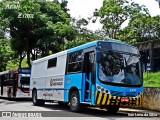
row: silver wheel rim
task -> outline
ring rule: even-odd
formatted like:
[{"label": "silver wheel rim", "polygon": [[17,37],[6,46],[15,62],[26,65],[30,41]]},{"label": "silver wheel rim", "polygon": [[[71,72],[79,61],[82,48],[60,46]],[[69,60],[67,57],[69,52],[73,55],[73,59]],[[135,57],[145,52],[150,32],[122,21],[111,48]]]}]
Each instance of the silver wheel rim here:
[{"label": "silver wheel rim", "polygon": [[36,94],[34,94],[33,101],[35,104],[36,102]]},{"label": "silver wheel rim", "polygon": [[78,101],[77,97],[73,97],[72,100],[72,106],[75,106],[73,107],[77,106]]}]

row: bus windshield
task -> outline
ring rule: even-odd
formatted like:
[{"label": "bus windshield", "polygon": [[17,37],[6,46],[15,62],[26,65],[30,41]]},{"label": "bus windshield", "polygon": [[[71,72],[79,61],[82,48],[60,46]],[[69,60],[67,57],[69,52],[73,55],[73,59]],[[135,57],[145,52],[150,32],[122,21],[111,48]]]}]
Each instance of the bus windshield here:
[{"label": "bus windshield", "polygon": [[30,74],[20,74],[19,77],[20,84],[22,87],[25,86],[29,86],[30,84]]},{"label": "bus windshield", "polygon": [[105,52],[107,51],[101,51],[101,57],[98,66],[99,66],[99,70],[98,74],[100,81],[111,83],[114,83],[128,85],[140,85],[142,84],[141,69],[140,64],[140,60],[138,55],[122,53],[111,51]]}]

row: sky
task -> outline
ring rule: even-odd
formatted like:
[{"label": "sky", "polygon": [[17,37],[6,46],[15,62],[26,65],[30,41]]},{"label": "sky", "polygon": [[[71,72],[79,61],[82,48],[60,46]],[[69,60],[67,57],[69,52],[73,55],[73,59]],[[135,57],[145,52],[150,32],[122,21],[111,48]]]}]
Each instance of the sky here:
[{"label": "sky", "polygon": [[[102,5],[103,0],[68,0],[68,8],[70,9],[69,13],[71,14],[71,17],[80,18],[86,18],[93,15],[93,11],[97,8],[98,10]],[[148,8],[151,15],[152,16],[160,15],[160,9],[158,3],[154,0],[132,0],[132,1],[141,5],[145,5]],[[86,27],[89,29],[94,30],[101,29],[102,25],[101,26],[99,22],[96,22],[96,24],[91,23]],[[123,27],[127,26],[128,22],[126,22],[121,26]]]}]

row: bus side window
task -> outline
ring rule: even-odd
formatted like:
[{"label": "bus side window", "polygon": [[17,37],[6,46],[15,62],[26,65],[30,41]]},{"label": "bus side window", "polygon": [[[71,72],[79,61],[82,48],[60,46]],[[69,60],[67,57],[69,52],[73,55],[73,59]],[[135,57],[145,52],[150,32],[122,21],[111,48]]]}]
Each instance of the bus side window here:
[{"label": "bus side window", "polygon": [[57,58],[58,57],[54,58],[48,60],[48,64],[47,68],[49,68],[56,67],[57,63]]},{"label": "bus side window", "polygon": [[67,73],[70,73],[81,72],[82,68],[82,60],[83,56],[82,51],[78,51],[76,52],[70,53],[68,56],[68,62]]}]

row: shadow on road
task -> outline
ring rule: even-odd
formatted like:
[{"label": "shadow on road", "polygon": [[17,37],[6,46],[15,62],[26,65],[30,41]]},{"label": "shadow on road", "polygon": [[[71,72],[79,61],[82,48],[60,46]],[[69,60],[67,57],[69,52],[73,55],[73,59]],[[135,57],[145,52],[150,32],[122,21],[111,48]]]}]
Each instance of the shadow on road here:
[{"label": "shadow on road", "polygon": [[[21,102],[31,101],[31,98],[10,98],[0,97],[0,100],[4,100],[10,101]],[[0,101],[1,102],[3,101]]]},{"label": "shadow on road", "polygon": [[123,116],[127,117],[128,115],[127,111],[126,114],[125,112],[123,113],[117,112],[119,113],[113,114],[107,113],[107,110],[103,109],[99,109],[95,107],[83,107],[81,111],[77,113],[71,112],[69,107],[68,105],[62,106],[57,105],[59,104],[46,104],[43,106],[42,107],[49,109],[50,112],[50,110],[54,112],[52,113],[55,114],[56,112],[56,116],[59,117],[125,117]]},{"label": "shadow on road", "polygon": [[[118,113],[114,114],[112,114],[108,113],[106,109],[101,109],[98,107],[83,107],[81,111],[79,113],[75,113],[70,111],[69,105],[65,105],[61,106],[56,103],[48,102],[46,102],[46,104],[42,106],[36,106],[40,108],[41,111],[38,112],[42,112],[45,113],[45,116],[58,117],[100,117],[104,118],[117,117],[119,118],[128,117],[128,113],[135,113],[133,112],[140,113],[144,113],[141,111],[130,111],[124,110],[124,109],[119,111]],[[18,108],[18,103],[30,103],[28,104],[24,104],[31,107],[31,111],[32,111],[32,107],[35,107],[34,109],[38,111],[39,109],[38,109],[32,104],[31,99],[14,99],[10,100],[5,98],[0,98],[0,105],[1,103],[4,104],[16,104]],[[24,105],[22,104],[21,104],[22,106],[21,107]]]}]

